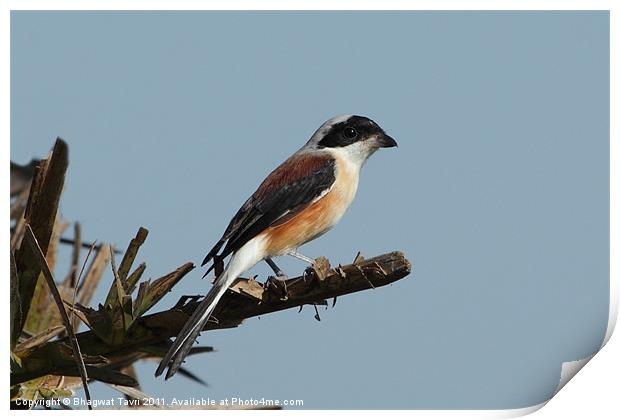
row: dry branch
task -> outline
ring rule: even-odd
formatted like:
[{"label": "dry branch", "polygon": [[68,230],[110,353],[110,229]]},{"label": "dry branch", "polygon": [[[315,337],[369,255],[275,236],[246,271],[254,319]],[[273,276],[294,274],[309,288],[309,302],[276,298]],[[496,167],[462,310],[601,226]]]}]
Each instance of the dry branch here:
[{"label": "dry branch", "polygon": [[[411,271],[411,265],[402,252],[392,252],[353,264],[339,267],[328,271],[326,277],[321,281],[314,271],[285,281],[288,298],[283,297],[283,290],[267,287],[252,279],[241,279],[227,292],[214,312],[213,316],[218,322],[211,321],[205,326],[205,330],[235,327],[245,319],[308,304],[325,304],[327,299],[387,285],[408,275]],[[160,330],[164,335],[175,336],[198,304],[197,300],[191,300],[170,310],[144,317],[142,324],[148,328]]]},{"label": "dry branch", "polygon": [[110,259],[109,246],[100,246],[96,251],[95,255],[89,268],[80,284],[76,284],[77,288],[77,301],[84,305],[88,305],[105,271],[107,265]]},{"label": "dry branch", "polygon": [[70,270],[68,274],[63,283],[63,286],[69,288],[74,288],[76,285],[80,259],[80,254],[82,246],[81,229],[81,225],[77,221],[74,225],[74,234],[73,247],[71,259],[71,265]]},{"label": "dry branch", "polygon": [[[310,271],[301,276],[286,281],[287,299],[277,287],[267,287],[251,279],[240,279],[233,289],[226,292],[213,316],[219,321],[206,324],[205,330],[235,327],[248,318],[309,304],[324,304],[328,299],[368,289],[381,287],[403,278],[411,272],[411,265],[401,252],[394,252],[365,260],[358,259],[357,263],[343,266],[328,271],[322,281],[315,271]],[[156,355],[169,345],[169,339],[178,333],[197,304],[196,299],[182,299],[174,308],[137,319],[121,342],[105,342],[91,330],[76,334],[84,356],[95,355],[106,358],[102,365],[119,367],[119,360],[128,359],[132,353],[144,352]],[[11,383],[17,383],[47,374],[69,374],[66,370],[74,367],[67,355],[67,339],[60,339],[29,350],[28,354],[18,354],[24,361],[23,370],[11,375]],[[162,279],[153,282],[161,286],[156,289],[158,295],[167,291],[194,267],[189,262]],[[96,321],[96,311],[89,314]],[[152,350],[153,346],[159,350]]]},{"label": "dry branch", "polygon": [[[35,236],[44,255],[47,253],[48,247],[52,234],[61,193],[64,184],[65,174],[68,164],[68,147],[64,141],[57,139],[50,157],[45,160],[40,161],[36,168],[24,217],[25,221],[31,226]],[[20,247],[15,255],[17,269],[20,274],[19,281],[19,292],[22,316],[15,323],[16,327],[13,331],[12,341],[16,342],[26,321],[39,276],[41,272],[36,261],[34,253],[30,247]]]},{"label": "dry branch", "polygon": [[55,337],[59,334],[66,330],[65,329],[64,325],[57,325],[52,327],[51,327],[44,331],[26,339],[15,346],[15,351],[18,352],[26,350],[31,347],[35,347],[48,341]]}]

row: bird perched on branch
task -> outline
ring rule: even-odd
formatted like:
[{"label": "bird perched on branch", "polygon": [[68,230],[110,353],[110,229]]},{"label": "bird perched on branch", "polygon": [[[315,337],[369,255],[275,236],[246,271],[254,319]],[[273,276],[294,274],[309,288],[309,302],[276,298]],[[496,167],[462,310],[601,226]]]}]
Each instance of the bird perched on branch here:
[{"label": "bird perched on branch", "polygon": [[354,198],[357,190],[360,171],[367,159],[380,148],[397,146],[396,141],[385,133],[374,121],[365,117],[348,115],[333,118],[324,123],[313,135],[308,142],[273,171],[267,177],[233,217],[221,238],[206,256],[201,265],[214,261],[207,274],[217,262],[230,255],[230,259],[222,273],[217,276],[212,287],[180,332],[157,368],[155,375],[159,377],[168,366],[167,379],[175,374],[223,295],[239,276],[260,261],[265,260],[281,280],[286,277],[272,260],[273,256],[290,255],[310,263],[315,261],[297,252],[298,247],[320,236],[332,228],[342,217]]}]

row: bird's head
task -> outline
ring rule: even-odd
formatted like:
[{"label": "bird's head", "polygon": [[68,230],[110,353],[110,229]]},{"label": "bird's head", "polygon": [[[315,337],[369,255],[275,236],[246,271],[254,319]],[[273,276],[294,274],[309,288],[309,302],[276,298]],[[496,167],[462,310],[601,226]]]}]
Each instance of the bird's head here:
[{"label": "bird's head", "polygon": [[380,148],[397,147],[396,141],[386,133],[380,126],[370,119],[366,117],[353,115],[346,115],[332,118],[324,123],[313,135],[305,147],[320,150],[325,150],[343,154],[354,162],[362,165],[368,158],[371,155]]}]

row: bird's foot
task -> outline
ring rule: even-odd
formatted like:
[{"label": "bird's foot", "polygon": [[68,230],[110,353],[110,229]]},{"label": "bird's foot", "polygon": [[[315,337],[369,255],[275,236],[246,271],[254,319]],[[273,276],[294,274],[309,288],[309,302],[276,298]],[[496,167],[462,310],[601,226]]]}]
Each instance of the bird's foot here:
[{"label": "bird's foot", "polygon": [[308,263],[312,266],[316,265],[316,260],[306,256],[300,253],[296,250],[288,252],[288,255]]},{"label": "bird's foot", "polygon": [[273,291],[276,295],[280,297],[280,300],[288,300],[288,293],[287,284],[288,276],[281,271],[275,276],[269,276],[266,281],[264,287],[267,290]]},{"label": "bird's foot", "polygon": [[303,275],[304,283],[309,279],[313,280],[316,279],[321,282],[327,278],[331,271],[331,267],[329,261],[324,257],[319,257],[312,261],[312,265],[306,268]]}]

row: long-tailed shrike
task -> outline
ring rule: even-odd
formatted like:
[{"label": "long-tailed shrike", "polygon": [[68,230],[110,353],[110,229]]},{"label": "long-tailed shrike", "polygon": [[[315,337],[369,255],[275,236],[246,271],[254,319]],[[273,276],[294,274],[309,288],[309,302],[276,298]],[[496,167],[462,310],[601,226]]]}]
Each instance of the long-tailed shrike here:
[{"label": "long-tailed shrike", "polygon": [[213,260],[220,260],[231,254],[229,262],[222,273],[216,278],[213,286],[182,329],[159,365],[155,375],[159,376],[169,365],[166,379],[175,374],[224,293],[240,275],[260,261],[265,260],[279,277],[284,275],[270,258],[288,254],[309,262],[314,261],[296,252],[299,246],[320,236],[332,228],[342,217],[354,198],[358,185],[360,170],[370,155],[380,148],[397,146],[396,141],[385,133],[375,122],[365,117],[347,115],[333,118],[324,123],[313,135],[307,143],[273,171],[267,177],[233,217],[221,238],[206,256],[202,266]]}]

